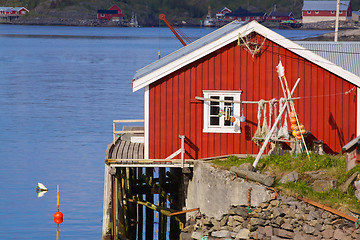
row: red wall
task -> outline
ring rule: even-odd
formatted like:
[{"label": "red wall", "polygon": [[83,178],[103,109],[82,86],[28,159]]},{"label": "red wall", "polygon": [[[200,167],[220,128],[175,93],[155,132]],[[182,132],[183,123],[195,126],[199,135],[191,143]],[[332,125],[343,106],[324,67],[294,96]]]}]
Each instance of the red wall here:
[{"label": "red wall", "polygon": [[267,40],[264,45],[261,55],[253,58],[243,47],[239,46],[235,42],[151,84],[149,88],[149,158],[165,158],[180,148],[179,134],[188,137],[185,146],[187,153],[186,157],[195,159],[230,154],[254,154],[258,152],[260,147],[254,144],[252,138],[257,128],[257,104],[244,104],[244,114],[248,121],[241,124],[242,133],[238,134],[220,133],[203,133],[203,102],[195,100],[196,96],[203,96],[202,90],[242,90],[241,100],[253,100],[279,98],[283,96],[276,69],[280,59],[285,67],[285,73],[290,86],[293,86],[298,77],[302,78],[295,92],[293,97],[303,97],[299,100],[295,100],[295,106],[300,120],[316,139],[324,140],[326,152],[339,152],[342,146],[356,136],[356,97],[353,91],[348,95],[341,94],[351,89],[353,85]]}]

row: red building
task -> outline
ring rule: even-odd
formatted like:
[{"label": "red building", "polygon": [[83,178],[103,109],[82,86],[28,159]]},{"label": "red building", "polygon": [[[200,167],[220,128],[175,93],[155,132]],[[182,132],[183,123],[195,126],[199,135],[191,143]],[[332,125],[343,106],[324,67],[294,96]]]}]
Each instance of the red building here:
[{"label": "red building", "polygon": [[[305,1],[302,10],[302,19],[303,23],[308,23],[324,21],[335,21],[336,15],[336,9],[337,1]],[[345,21],[347,20],[351,20],[352,16],[352,9],[350,1],[340,1],[339,12],[339,20]]]},{"label": "red building", "polygon": [[[356,88],[360,86],[360,77],[349,72],[254,21],[245,25],[235,21],[220,29],[141,69],[135,74],[133,82],[133,92],[144,88],[145,148],[144,159],[165,159],[180,148],[179,134],[185,136],[186,158],[197,159],[232,154],[256,154],[261,148],[252,141],[258,122],[258,104],[240,104],[239,101],[253,101],[279,99],[284,96],[276,69],[280,59],[284,66],[286,77],[291,89],[299,77],[301,81],[292,96],[301,98],[294,100],[299,119],[310,133],[306,141],[313,139],[323,140],[325,151],[329,153],[339,152],[343,145],[359,135],[359,94],[356,95]],[[235,118],[234,122],[227,120],[221,110],[227,111]],[[205,100],[210,98],[220,100],[220,102]],[[246,121],[242,122],[240,116],[245,116]],[[206,98],[202,102],[198,97]],[[234,102],[228,103],[223,100]]]},{"label": "red building", "polygon": [[116,21],[122,21],[126,20],[126,16],[123,14],[121,9],[115,4],[108,10],[98,10],[97,13],[97,18],[101,20],[106,20],[111,21],[109,20]]},{"label": "red building", "polygon": [[266,20],[269,21],[278,21],[278,22],[282,21],[286,21],[294,18],[294,16],[292,12],[276,12],[273,11],[268,15]]},{"label": "red building", "polygon": [[265,21],[267,17],[267,14],[262,12],[256,13],[250,12],[245,9],[242,9],[240,6],[240,8],[233,12],[226,13],[223,18],[224,21],[232,21],[236,20],[245,22],[249,22],[255,20],[259,21],[260,22]]},{"label": "red building", "polygon": [[23,15],[24,15],[30,11],[23,7],[0,7],[0,17],[6,17],[17,18]]}]

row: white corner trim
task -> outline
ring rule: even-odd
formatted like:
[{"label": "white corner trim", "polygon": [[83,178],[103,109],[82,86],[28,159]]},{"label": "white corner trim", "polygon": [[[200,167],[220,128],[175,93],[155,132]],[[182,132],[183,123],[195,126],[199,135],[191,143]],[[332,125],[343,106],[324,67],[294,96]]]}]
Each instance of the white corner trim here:
[{"label": "white corner trim", "polygon": [[144,159],[149,159],[149,86],[145,86],[144,91]]},{"label": "white corner trim", "polygon": [[[216,40],[186,55],[181,57],[154,71],[138,79],[133,82],[133,92],[134,92],[146,86],[183,67],[203,57],[212,52],[225,46],[238,39],[238,35],[245,36],[254,31],[279,45],[317,65],[342,78],[359,87],[360,87],[360,77],[347,71],[331,62],[325,59],[290,40],[252,20],[252,22],[246,24]],[[197,40],[201,41],[202,39]]]},{"label": "white corner trim", "polygon": [[360,135],[360,89],[358,86],[357,91],[357,107],[356,120],[356,124],[357,130],[355,138],[356,137]]}]

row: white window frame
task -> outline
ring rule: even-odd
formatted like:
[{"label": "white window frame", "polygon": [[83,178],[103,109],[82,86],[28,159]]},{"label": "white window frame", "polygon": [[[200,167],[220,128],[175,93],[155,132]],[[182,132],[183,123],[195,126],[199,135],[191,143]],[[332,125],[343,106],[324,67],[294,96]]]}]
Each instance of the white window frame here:
[{"label": "white window frame", "polygon": [[[240,103],[234,103],[233,106],[233,116],[234,116],[236,120],[233,124],[233,126],[224,126],[224,117],[220,117],[220,125],[218,126],[211,126],[210,123],[210,101],[206,100],[204,102],[204,123],[203,132],[210,133],[241,133],[240,122],[239,117],[240,119]],[[224,97],[233,97],[235,102],[240,102],[241,96],[242,91],[235,91],[227,90],[229,91],[207,90],[203,90],[204,98],[207,99],[211,98],[211,96],[220,96],[220,100],[224,100]],[[220,102],[220,108],[221,110],[224,106],[224,102]]]}]

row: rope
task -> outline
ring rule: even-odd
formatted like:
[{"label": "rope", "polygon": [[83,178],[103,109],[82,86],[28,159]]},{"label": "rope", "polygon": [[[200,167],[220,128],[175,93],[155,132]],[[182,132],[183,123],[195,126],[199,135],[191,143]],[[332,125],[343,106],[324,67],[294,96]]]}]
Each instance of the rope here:
[{"label": "rope", "polygon": [[262,98],[258,103],[258,111],[257,115],[258,123],[257,128],[254,135],[252,139],[256,145],[260,145],[261,141],[260,139],[257,139],[262,137],[261,120],[261,109],[262,109],[264,104],[264,100]]},{"label": "rope", "polygon": [[267,122],[266,109],[266,105],[264,101],[263,106],[263,112],[264,112],[263,114],[264,116],[262,129],[261,134],[263,138],[265,138],[269,130],[269,128]]},{"label": "rope", "polygon": [[[275,98],[269,101],[269,129],[273,128],[272,127],[272,122],[273,109],[274,107],[275,118],[273,119],[276,119],[277,115],[276,117],[277,109],[277,103]],[[277,126],[275,126],[275,129],[272,135],[272,137],[276,136],[277,134]]]},{"label": "rope", "polygon": [[[284,122],[283,126],[280,126],[277,136],[277,138],[284,138],[288,139],[289,137],[288,131],[287,118],[287,111],[285,111]],[[282,105],[286,104],[286,100],[285,98],[281,98],[279,104],[279,110],[284,106]],[[282,119],[281,117],[280,121],[280,125],[281,125]]]}]

